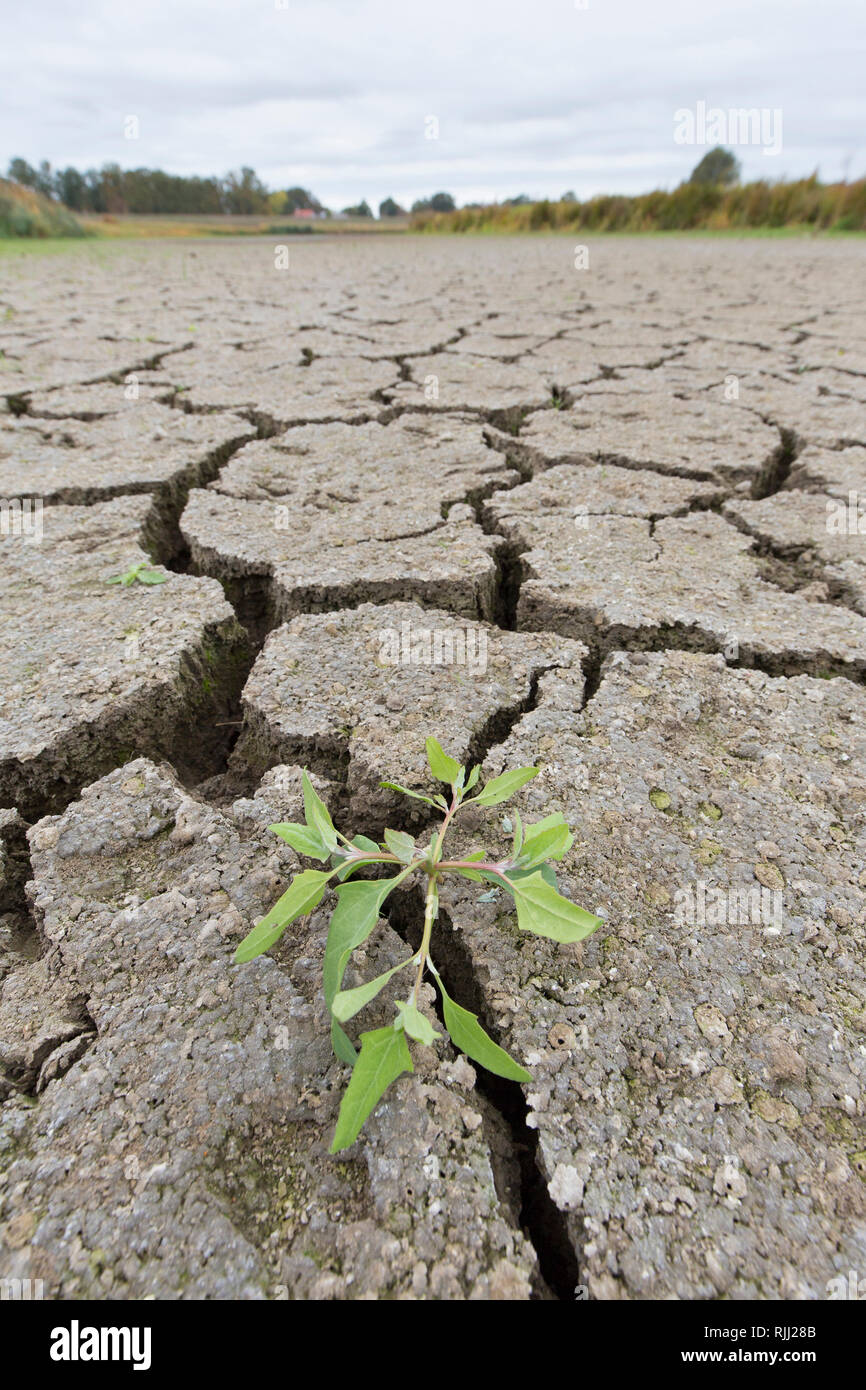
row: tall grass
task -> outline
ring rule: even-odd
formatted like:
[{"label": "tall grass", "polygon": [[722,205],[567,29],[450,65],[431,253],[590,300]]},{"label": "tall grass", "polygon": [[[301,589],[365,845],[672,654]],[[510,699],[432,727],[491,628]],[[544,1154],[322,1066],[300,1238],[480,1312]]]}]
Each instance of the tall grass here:
[{"label": "tall grass", "polygon": [[650,231],[796,228],[838,231],[866,231],[866,178],[852,183],[821,184],[815,175],[798,181],[773,183],[760,181],[727,189],[710,185],[685,183],[670,192],[656,191],[638,196],[602,195],[583,202],[559,202],[547,200],[517,206],[501,205],[461,209],[451,213],[418,213],[411,218],[410,229],[425,232],[491,232],[514,233],[541,231],[646,232]]},{"label": "tall grass", "polygon": [[44,238],[51,237],[85,236],[85,230],[71,212],[64,206],[30,189],[0,178],[0,237]]}]

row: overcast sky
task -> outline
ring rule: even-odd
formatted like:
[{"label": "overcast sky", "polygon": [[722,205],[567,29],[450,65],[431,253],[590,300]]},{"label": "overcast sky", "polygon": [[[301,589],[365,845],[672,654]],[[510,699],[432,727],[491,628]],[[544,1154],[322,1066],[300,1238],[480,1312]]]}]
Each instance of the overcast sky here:
[{"label": "overcast sky", "polygon": [[[366,196],[372,205],[388,194],[405,203],[444,188],[462,202],[529,194],[630,192],[673,186],[689,173],[703,149],[674,142],[674,113],[681,109],[754,107],[782,111],[782,152],[764,156],[760,144],[737,148],[746,177],[802,176],[817,167],[825,180],[866,174],[866,5],[860,0],[526,0],[98,0],[41,0],[7,10],[0,155],[3,170],[13,155],[83,168],[109,162],[215,175],[242,164],[252,165],[271,188],[304,185],[335,209]],[[124,138],[127,117],[138,117],[139,139]]]}]

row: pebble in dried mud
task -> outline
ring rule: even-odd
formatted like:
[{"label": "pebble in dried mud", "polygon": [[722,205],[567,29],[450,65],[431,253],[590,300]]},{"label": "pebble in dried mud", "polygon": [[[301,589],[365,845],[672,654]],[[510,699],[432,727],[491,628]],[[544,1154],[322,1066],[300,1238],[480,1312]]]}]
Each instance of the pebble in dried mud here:
[{"label": "pebble in dried mud", "polygon": [[[534,1253],[498,1199],[478,1102],[441,1044],[389,1093],[366,1126],[364,1145],[335,1159],[326,1154],[346,1073],[331,1051],[319,980],[328,913],[321,910],[294,928],[276,956],[235,968],[230,954],[254,917],[265,911],[297,864],[293,854],[267,831],[269,821],[302,816],[299,769],[276,769],[259,796],[221,812],[188,796],[167,773],[141,758],[93,785],[60,817],[46,818],[31,833],[34,871],[33,904],[61,976],[82,991],[97,1034],[81,1057],[44,1089],[35,1108],[10,1100],[0,1114],[0,1276],[42,1279],[49,1298],[527,1299],[535,1273]],[[405,955],[406,946],[383,923],[368,955],[381,969]]]},{"label": "pebble in dried mud", "polygon": [[537,515],[533,507],[505,519],[511,542],[519,549],[523,577],[516,616],[521,629],[551,629],[598,646],[604,652],[620,646],[661,647],[673,644],[721,651],[746,665],[767,665],[780,672],[866,672],[866,621],[859,615],[830,603],[812,602],[800,593],[790,593],[763,578],[760,559],[752,553],[753,540],[713,512],[698,512],[653,523],[636,516],[586,516],[576,526],[573,508]]},{"label": "pebble in dried mud", "polygon": [[242,681],[245,639],[218,583],[171,573],[163,584],[122,587],[106,582],[138,562],[151,563],[140,545],[141,529],[149,510],[149,499],[137,496],[86,507],[50,507],[42,512],[43,538],[10,534],[1,539],[3,558],[0,583],[5,620],[0,638],[0,799],[26,809],[58,805],[83,783],[138,750],[175,757],[182,768],[196,768],[219,733],[214,724]]},{"label": "pebble in dried mud", "polygon": [[[594,1298],[825,1298],[828,1280],[866,1261],[863,1040],[866,1023],[864,832],[866,694],[846,680],[781,679],[726,668],[720,656],[669,652],[616,654],[605,665],[599,690],[578,719],[561,701],[558,671],[542,678],[538,705],[488,757],[489,772],[546,758],[548,767],[520,796],[525,818],[560,808],[575,831],[575,843],[560,870],[561,887],[573,900],[603,912],[607,923],[583,945],[569,950],[519,934],[507,904],[479,904],[469,885],[446,889],[436,958],[466,961],[491,1027],[533,1073],[528,1123],[539,1132],[539,1155],[553,1200],[566,1215],[583,1276]],[[491,814],[486,844],[496,850],[506,837]]]},{"label": "pebble in dried mud", "polygon": [[232,761],[256,771],[278,762],[309,762],[335,773],[348,762],[349,811],[359,831],[395,816],[409,825],[428,818],[428,807],[378,788],[382,779],[431,793],[425,754],[425,738],[432,735],[460,762],[479,756],[515,712],[531,702],[538,674],[553,667],[565,667],[573,708],[579,707],[583,686],[581,659],[587,653],[580,643],[549,634],[517,634],[461,620],[447,613],[404,602],[300,617],[270,635],[243,691],[244,726]]}]

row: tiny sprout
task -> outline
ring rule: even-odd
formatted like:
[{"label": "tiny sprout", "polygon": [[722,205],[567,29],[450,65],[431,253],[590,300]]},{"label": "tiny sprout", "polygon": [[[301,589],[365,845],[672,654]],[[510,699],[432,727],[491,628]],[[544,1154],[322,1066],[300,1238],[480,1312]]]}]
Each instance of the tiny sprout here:
[{"label": "tiny sprout", "polygon": [[113,576],[107,580],[108,584],[118,584],[124,587],[129,587],[137,582],[147,585],[153,585],[165,583],[168,576],[156,569],[147,565],[143,560],[131,566],[125,573]]},{"label": "tiny sprout", "polygon": [[[491,1072],[516,1082],[529,1082],[532,1076],[485,1033],[476,1016],[451,999],[429,954],[441,879],[448,874],[493,886],[480,897],[486,902],[502,888],[514,899],[519,929],[563,943],[582,941],[601,925],[601,918],[584,911],[559,894],[551,861],[561,860],[574,841],[562,814],[556,812],[531,825],[524,825],[517,810],[505,820],[513,838],[509,855],[494,861],[483,849],[453,860],[444,857],[444,840],[453,820],[464,806],[493,807],[507,800],[538,774],[536,766],[504,771],[471,796],[480,776],[480,766],[467,769],[445,753],[435,738],[426,739],[426,753],[432,777],[452,790],[450,801],[438,792],[429,797],[387,781],[379,784],[426,803],[443,816],[429,846],[419,847],[407,833],[386,828],[381,845],[360,834],[350,841],[337,830],[305,771],[302,778],[305,824],[276,824],[269,828],[300,855],[332,866],[326,870],[305,869],[295,875],[285,893],[239,945],[233,960],[247,962],[271,948],[290,924],[314,910],[334,878],[337,903],[331,918],[323,966],[324,997],[331,1015],[331,1036],[336,1055],[353,1070],[341,1103],[331,1153],[350,1147],[388,1086],[403,1073],[415,1070],[407,1041],[430,1047],[440,1035],[419,1007],[419,994],[426,970],[432,975],[441,996],[443,1021],[454,1046]],[[418,950],[375,979],[349,989],[341,988],[351,954],[374,932],[386,897],[415,873],[427,876],[423,932]],[[342,1026],[369,1004],[391,979],[413,966],[407,998],[397,1003],[394,1023],[360,1034],[360,1054]],[[360,879],[351,877],[361,868],[394,865],[398,871],[388,879]]]}]

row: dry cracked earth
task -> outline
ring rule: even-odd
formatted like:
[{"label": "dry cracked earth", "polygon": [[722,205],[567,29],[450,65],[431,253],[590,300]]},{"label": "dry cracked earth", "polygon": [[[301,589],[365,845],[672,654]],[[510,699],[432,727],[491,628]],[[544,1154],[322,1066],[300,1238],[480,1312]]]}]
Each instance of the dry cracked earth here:
[{"label": "dry cracked earth", "polygon": [[[864,797],[866,793],[866,335],[861,248],[847,243],[606,240],[578,272],[567,240],[461,241],[406,239],[300,242],[280,272],[270,243],[148,245],[0,265],[0,495],[3,499],[0,689],[0,1277],[42,1279],[48,1298],[557,1299],[763,1299],[825,1298],[828,1280],[866,1266]],[[382,776],[422,788],[424,735],[493,773],[534,762],[543,772],[520,796],[525,815],[564,811],[576,834],[561,877],[565,893],[606,920],[597,935],[572,948],[521,935],[504,904],[466,885],[445,895],[433,949],[449,988],[535,1076],[525,1089],[478,1072],[443,1039],[384,1098],[357,1144],[338,1160],[326,1156],[346,1071],[332,1056],[320,983],[328,904],[291,929],[271,955],[237,968],[231,952],[299,865],[266,826],[300,816],[300,768],[306,766],[346,832],[429,827],[377,786]],[[419,935],[418,898],[397,893],[353,981],[385,969]],[[467,827],[467,844],[505,845],[500,810]],[[164,584],[107,584],[139,560],[160,567]],[[424,658],[429,633],[454,643],[452,662]]]}]

